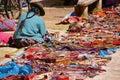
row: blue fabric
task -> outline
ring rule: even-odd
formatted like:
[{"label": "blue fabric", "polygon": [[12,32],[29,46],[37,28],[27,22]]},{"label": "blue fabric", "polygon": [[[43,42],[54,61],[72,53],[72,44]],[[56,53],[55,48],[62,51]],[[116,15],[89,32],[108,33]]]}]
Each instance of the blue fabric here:
[{"label": "blue fabric", "polygon": [[23,21],[26,17],[27,13],[23,13],[20,18],[18,23],[17,28],[15,32],[13,38],[14,36],[14,39],[29,38],[43,42],[44,42],[44,39],[42,38],[46,33],[46,29],[44,19],[43,21],[42,17],[36,16],[38,15],[33,16],[34,14],[34,12],[30,12],[28,15],[28,17],[34,16],[33,17],[26,20],[24,25],[21,29],[20,27],[19,29],[21,21]]},{"label": "blue fabric", "polygon": [[17,63],[12,62],[8,62],[7,65],[9,66],[0,66],[0,78],[4,78],[10,75],[18,75],[19,69],[18,65],[15,64]]},{"label": "blue fabric", "polygon": [[115,53],[117,49],[118,48],[108,48],[107,51],[111,54]]},{"label": "blue fabric", "polygon": [[25,51],[24,50],[19,53],[20,55],[17,56],[20,57],[24,55]]},{"label": "blue fabric", "polygon": [[22,67],[20,67],[19,71],[20,69],[19,74],[21,76],[23,76],[33,73],[32,67],[27,64],[26,64]]},{"label": "blue fabric", "polygon": [[61,20],[63,20],[71,16],[75,16],[75,12],[72,12],[68,14]]},{"label": "blue fabric", "polygon": [[6,63],[8,65],[6,66],[0,66],[0,79],[4,78],[11,75],[16,75],[23,76],[33,73],[32,67],[30,65],[26,64],[24,66],[20,66],[14,62],[10,62]]},{"label": "blue fabric", "polygon": [[109,54],[110,56],[109,52],[108,52],[104,50],[100,50],[100,55],[104,57],[108,56]]},{"label": "blue fabric", "polygon": [[116,52],[117,48],[108,48],[108,50],[115,52]]},{"label": "blue fabric", "polygon": [[23,2],[22,5],[22,7],[27,7],[27,3],[25,2]]}]

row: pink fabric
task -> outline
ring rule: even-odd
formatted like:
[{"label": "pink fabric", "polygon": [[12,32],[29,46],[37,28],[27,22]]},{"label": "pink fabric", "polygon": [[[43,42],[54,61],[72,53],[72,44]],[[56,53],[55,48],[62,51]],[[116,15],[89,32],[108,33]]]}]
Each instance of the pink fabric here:
[{"label": "pink fabric", "polygon": [[6,33],[0,32],[0,41],[6,43],[8,43],[10,38],[12,38],[12,36],[10,34]]}]

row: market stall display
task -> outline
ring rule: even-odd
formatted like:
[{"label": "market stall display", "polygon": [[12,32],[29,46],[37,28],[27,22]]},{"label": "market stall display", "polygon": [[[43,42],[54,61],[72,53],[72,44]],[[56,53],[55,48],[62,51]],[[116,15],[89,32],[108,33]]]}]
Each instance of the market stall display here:
[{"label": "market stall display", "polygon": [[[99,12],[95,11],[90,15],[88,19],[85,19],[85,21],[78,21],[77,24],[79,25],[72,25],[68,27],[72,30],[67,30],[65,35],[59,35],[59,32],[56,32],[50,33],[49,37],[52,39],[42,45],[38,44],[33,45],[26,48],[25,49],[22,56],[16,57],[12,57],[10,56],[5,58],[11,58],[12,62],[4,64],[0,66],[0,74],[7,74],[5,75],[0,77],[2,80],[11,79],[11,80],[15,78],[15,76],[17,80],[67,80],[85,80],[87,77],[92,78],[102,72],[103,72],[107,71],[102,67],[105,66],[111,59],[111,55],[114,54],[119,47],[120,45],[120,31],[118,25],[119,25],[118,21],[119,16],[117,11],[116,9],[114,14],[113,10],[109,9],[104,9],[104,11],[103,12]],[[109,14],[113,14],[111,15],[114,16],[115,20],[111,20],[114,18],[109,16]],[[4,69],[9,69],[9,71],[1,71]],[[80,30],[74,29],[78,26]],[[14,73],[10,75],[9,76],[9,72],[10,72],[12,72]],[[18,69],[16,70],[15,70],[15,74],[13,69]]]}]

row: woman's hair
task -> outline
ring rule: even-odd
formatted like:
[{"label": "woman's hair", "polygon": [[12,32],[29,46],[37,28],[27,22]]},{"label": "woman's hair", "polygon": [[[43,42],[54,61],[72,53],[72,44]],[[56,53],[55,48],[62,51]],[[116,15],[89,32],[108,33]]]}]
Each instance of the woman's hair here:
[{"label": "woman's hair", "polygon": [[32,6],[30,11],[32,11],[36,14],[39,14],[40,12],[40,10],[36,7],[34,7]]}]

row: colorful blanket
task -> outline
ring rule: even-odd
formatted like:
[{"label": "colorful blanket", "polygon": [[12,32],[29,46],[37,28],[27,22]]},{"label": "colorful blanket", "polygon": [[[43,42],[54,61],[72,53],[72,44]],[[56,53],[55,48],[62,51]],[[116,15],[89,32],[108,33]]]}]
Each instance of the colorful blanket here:
[{"label": "colorful blanket", "polygon": [[15,21],[13,20],[7,19],[9,20],[0,20],[0,31],[14,31],[15,29]]},{"label": "colorful blanket", "polygon": [[8,45],[11,44],[13,39],[11,35],[7,33],[0,32],[0,47],[10,46]]}]

